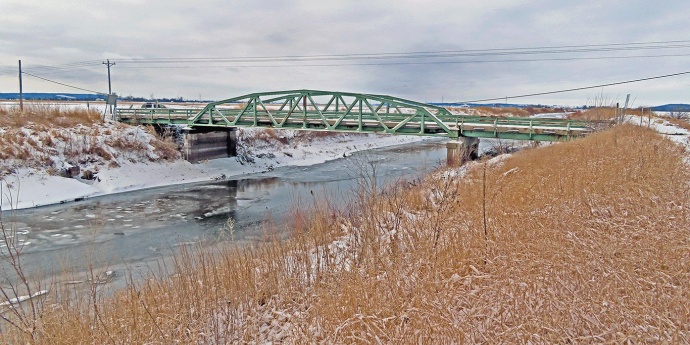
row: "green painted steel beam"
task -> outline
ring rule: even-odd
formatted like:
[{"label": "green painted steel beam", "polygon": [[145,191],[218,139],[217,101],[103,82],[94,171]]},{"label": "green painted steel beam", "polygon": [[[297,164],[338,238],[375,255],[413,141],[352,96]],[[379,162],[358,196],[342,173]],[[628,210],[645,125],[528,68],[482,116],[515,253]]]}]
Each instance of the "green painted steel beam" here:
[{"label": "green painted steel beam", "polygon": [[207,104],[203,109],[117,109],[117,119],[123,122],[139,124],[185,124],[190,127],[249,127],[282,128],[344,132],[383,133],[392,134],[445,137],[456,140],[459,136],[482,138],[499,138],[521,140],[562,141],[591,133],[601,125],[585,121],[560,119],[506,118],[456,115],[444,108],[386,95],[362,94],[313,90],[289,90],[249,94]]}]

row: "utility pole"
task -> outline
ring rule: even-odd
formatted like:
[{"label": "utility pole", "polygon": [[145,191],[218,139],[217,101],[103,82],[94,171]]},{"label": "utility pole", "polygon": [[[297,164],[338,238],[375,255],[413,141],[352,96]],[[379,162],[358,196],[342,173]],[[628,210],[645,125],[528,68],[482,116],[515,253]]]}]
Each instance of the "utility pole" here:
[{"label": "utility pole", "polygon": [[102,63],[102,64],[106,65],[108,70],[108,80],[109,90],[109,94],[112,94],[111,85],[111,80],[110,67],[116,65],[116,63],[110,63],[109,59]]},{"label": "utility pole", "polygon": [[[116,65],[114,62],[112,63],[111,64],[108,58],[106,61],[101,64],[103,64],[107,66],[108,73],[108,77],[109,95],[113,94],[112,93],[111,84],[111,78],[110,67]],[[112,105],[110,105],[110,111],[111,115],[113,111],[112,109]]]},{"label": "utility pole", "polygon": [[22,71],[21,60],[19,60],[19,91],[20,107],[20,111],[23,111],[23,92],[22,75]]}]

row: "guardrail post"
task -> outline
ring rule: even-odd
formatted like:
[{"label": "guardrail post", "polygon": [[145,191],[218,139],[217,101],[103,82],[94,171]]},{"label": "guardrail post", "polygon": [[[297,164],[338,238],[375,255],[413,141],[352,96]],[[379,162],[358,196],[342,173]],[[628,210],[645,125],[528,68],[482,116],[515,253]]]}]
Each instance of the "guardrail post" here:
[{"label": "guardrail post", "polygon": [[529,123],[529,140],[532,140],[533,134],[533,120],[530,120]]},{"label": "guardrail post", "polygon": [[303,98],[303,121],[302,128],[305,129],[307,128],[307,102],[306,104],[307,98],[305,94],[302,98]]}]

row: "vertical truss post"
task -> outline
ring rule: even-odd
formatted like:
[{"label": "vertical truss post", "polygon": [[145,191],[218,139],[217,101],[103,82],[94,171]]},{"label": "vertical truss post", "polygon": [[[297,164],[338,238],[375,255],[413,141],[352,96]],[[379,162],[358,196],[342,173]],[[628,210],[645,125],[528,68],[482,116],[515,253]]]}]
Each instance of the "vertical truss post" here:
[{"label": "vertical truss post", "polygon": [[307,127],[307,96],[305,95],[302,96],[303,100],[303,121],[302,128],[306,129]]},{"label": "vertical truss post", "polygon": [[257,96],[251,99],[250,104],[253,103],[253,117],[254,117],[253,121],[253,125],[256,126],[258,125],[258,120],[257,107],[257,103],[256,99],[259,97]]},{"label": "vertical truss post", "polygon": [[363,101],[361,97],[359,97],[359,105],[358,124],[358,131],[362,131],[363,127]]}]

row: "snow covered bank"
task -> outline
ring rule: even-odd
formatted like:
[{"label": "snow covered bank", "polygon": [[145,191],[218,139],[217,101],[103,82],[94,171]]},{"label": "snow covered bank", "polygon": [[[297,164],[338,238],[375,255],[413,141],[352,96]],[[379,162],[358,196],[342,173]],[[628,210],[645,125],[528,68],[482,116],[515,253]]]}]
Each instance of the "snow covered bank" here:
[{"label": "snow covered bank", "polygon": [[[309,140],[292,140],[287,144],[281,144],[280,140],[286,137],[293,139],[296,131],[280,131],[276,140],[257,140],[258,129],[243,129],[240,136],[253,139],[240,144],[244,151],[244,160],[232,157],[207,161],[195,164],[180,160],[169,162],[159,162],[149,159],[125,159],[118,161],[118,166],[100,166],[93,180],[55,176],[48,169],[32,168],[19,168],[2,178],[0,196],[2,210],[21,209],[74,201],[86,198],[114,193],[175,184],[219,180],[239,175],[267,171],[283,166],[304,166],[322,163],[329,160],[337,159],[357,151],[421,141],[422,137],[360,134],[340,134],[316,137]],[[62,161],[66,160],[58,154],[53,157]],[[142,157],[152,157],[148,153]]]}]

